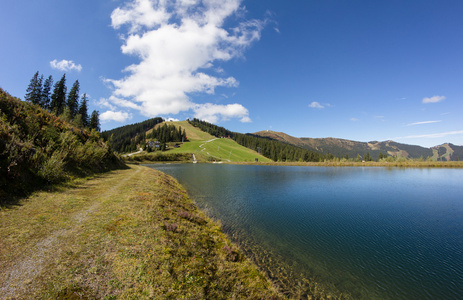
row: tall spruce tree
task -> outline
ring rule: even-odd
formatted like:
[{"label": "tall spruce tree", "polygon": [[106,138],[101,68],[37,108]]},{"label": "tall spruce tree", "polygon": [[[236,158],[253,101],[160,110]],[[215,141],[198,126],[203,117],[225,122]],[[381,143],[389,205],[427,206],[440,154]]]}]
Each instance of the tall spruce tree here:
[{"label": "tall spruce tree", "polygon": [[79,107],[79,93],[80,85],[78,80],[76,80],[73,85],[68,95],[67,102],[67,108],[69,109],[70,119],[73,120],[76,115],[77,115]]},{"label": "tall spruce tree", "polygon": [[37,71],[34,75],[30,82],[30,83],[26,91],[25,100],[34,104],[41,104],[42,88],[43,75],[42,74],[39,78],[39,72]]},{"label": "tall spruce tree", "polygon": [[43,85],[41,96],[41,100],[40,104],[43,109],[48,109],[50,105],[51,88],[53,84],[53,79],[51,75],[45,80],[45,81]]},{"label": "tall spruce tree", "polygon": [[87,103],[88,102],[87,97],[88,96],[84,93],[82,97],[78,112],[78,116],[79,114],[81,117],[82,122],[82,126],[85,128],[89,126],[89,119]]},{"label": "tall spruce tree", "polygon": [[66,96],[67,88],[65,84],[66,82],[65,73],[60,80],[55,84],[52,96],[51,95],[50,111],[53,113],[58,116],[62,114],[64,110],[66,103]]},{"label": "tall spruce tree", "polygon": [[89,124],[89,128],[91,129],[95,129],[96,131],[100,131],[100,128],[99,115],[98,111],[94,110],[91,115]]}]

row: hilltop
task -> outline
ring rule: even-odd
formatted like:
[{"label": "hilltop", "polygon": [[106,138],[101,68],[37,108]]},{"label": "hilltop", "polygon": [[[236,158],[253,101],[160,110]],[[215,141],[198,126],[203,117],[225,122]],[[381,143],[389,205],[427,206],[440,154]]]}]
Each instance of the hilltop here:
[{"label": "hilltop", "polygon": [[12,194],[19,195],[52,184],[60,183],[72,178],[88,176],[93,174],[124,167],[124,163],[114,154],[110,146],[101,139],[97,131],[78,128],[43,109],[39,106],[13,97],[0,88],[0,204],[3,198]]},{"label": "hilltop", "polygon": [[255,135],[237,133],[207,122],[196,119],[176,122],[164,122],[159,117],[139,123],[125,126],[101,133],[115,150],[124,153],[137,152],[141,148],[145,153],[129,156],[132,160],[165,161],[191,161],[194,155],[200,161],[233,162],[254,162],[257,158],[258,162],[285,161],[307,161],[316,162],[323,161],[325,157],[316,152],[278,141],[260,137]]},{"label": "hilltop", "polygon": [[386,141],[380,142],[376,141],[366,142],[361,142],[336,138],[300,138],[294,137],[282,132],[277,132],[268,130],[255,133],[255,135],[283,142],[310,150],[319,152],[326,155],[330,153],[337,157],[344,157],[355,158],[358,156],[363,157],[368,153],[374,159],[378,159],[381,155],[388,156],[402,157],[408,159],[428,158],[439,161],[456,161],[463,158],[463,146],[454,145],[449,143],[429,148],[413,145],[403,144],[392,141]]}]

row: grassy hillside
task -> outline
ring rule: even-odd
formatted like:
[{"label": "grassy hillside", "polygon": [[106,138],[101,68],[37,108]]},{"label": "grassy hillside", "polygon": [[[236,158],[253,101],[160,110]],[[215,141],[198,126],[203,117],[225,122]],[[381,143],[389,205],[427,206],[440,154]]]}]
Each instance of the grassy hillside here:
[{"label": "grassy hillside", "polygon": [[129,169],[114,171],[90,180],[73,181],[73,187],[62,188],[59,192],[37,192],[13,209],[0,209],[0,298],[31,299],[279,299],[283,298],[266,278],[222,232],[219,225],[199,211],[176,180],[165,174],[142,166],[133,166]]},{"label": "grassy hillside", "polygon": [[44,187],[49,184],[59,183],[71,178],[85,176],[117,168],[125,167],[123,163],[113,152],[109,146],[100,139],[98,132],[77,128],[44,110],[38,106],[20,100],[0,89],[0,203],[7,201],[7,197],[13,194],[23,194],[35,189]]},{"label": "grassy hillside", "polygon": [[[166,157],[178,154],[187,154],[192,161],[193,153],[198,161],[237,162],[254,162],[256,157],[261,162],[270,162],[271,160],[250,149],[246,148],[227,138],[217,138],[193,126],[187,121],[181,121],[179,122],[166,122],[170,125],[173,125],[178,128],[181,127],[186,133],[189,142],[179,143],[172,143],[180,146],[177,148],[173,148],[172,144],[169,150],[164,152],[144,153],[130,157],[134,160],[158,160],[153,158],[159,155],[165,155]],[[155,126],[163,126],[163,124],[159,124]]]},{"label": "grassy hillside", "polygon": [[176,127],[180,127],[185,130],[189,141],[205,141],[213,139],[215,137],[208,133],[203,131],[192,125],[187,121],[181,121],[177,122],[169,122],[169,124],[172,124],[176,126]]}]

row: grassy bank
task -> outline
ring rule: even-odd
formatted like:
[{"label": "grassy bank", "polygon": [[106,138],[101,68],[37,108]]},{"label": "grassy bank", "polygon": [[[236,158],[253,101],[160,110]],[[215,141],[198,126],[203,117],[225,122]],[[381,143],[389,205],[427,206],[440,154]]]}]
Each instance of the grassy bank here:
[{"label": "grassy bank", "polygon": [[0,205],[11,203],[16,200],[11,198],[11,194],[24,196],[40,188],[67,181],[73,178],[89,176],[95,174],[126,167],[118,156],[114,154],[110,146],[101,139],[97,131],[86,128],[78,128],[73,124],[65,121],[37,105],[23,101],[8,94],[0,88]]},{"label": "grassy bank", "polygon": [[0,209],[0,298],[43,299],[232,299],[277,299],[282,298],[273,286],[263,275],[225,236],[217,223],[212,221],[196,208],[177,181],[163,173],[139,166],[133,166],[127,170],[112,171],[90,180],[80,180],[54,191],[35,193],[16,207]]},{"label": "grassy bank", "polygon": [[[281,162],[257,163],[260,165],[293,166],[308,166],[345,167],[353,166],[354,167],[399,167],[422,168],[463,168],[463,161],[421,161],[406,160],[402,161],[395,161],[391,162],[383,161],[377,162],[373,161],[365,162],[341,161],[312,162]],[[235,163],[238,164],[249,164],[244,162],[242,163]]]}]

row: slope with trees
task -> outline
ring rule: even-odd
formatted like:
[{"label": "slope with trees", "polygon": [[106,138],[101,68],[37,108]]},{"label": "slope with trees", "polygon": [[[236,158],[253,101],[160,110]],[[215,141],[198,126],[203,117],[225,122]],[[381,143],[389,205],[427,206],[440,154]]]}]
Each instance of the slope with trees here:
[{"label": "slope with trees", "polygon": [[58,183],[76,176],[83,176],[124,166],[120,159],[114,154],[110,146],[101,140],[97,131],[78,128],[45,110],[38,104],[28,103],[11,96],[0,88],[0,199],[6,195],[22,193],[54,183]]},{"label": "slope with trees", "polygon": [[99,115],[98,111],[94,110],[90,117],[88,113],[88,99],[85,93],[79,101],[80,84],[78,80],[75,81],[68,94],[67,95],[66,76],[64,73],[59,81],[55,83],[52,94],[50,93],[53,82],[52,76],[50,76],[43,82],[44,77],[37,71],[31,80],[26,92],[25,101],[35,104],[69,122],[71,122],[77,127],[82,128],[95,129],[96,131],[100,131]]},{"label": "slope with trees", "polygon": [[195,119],[188,121],[193,125],[208,133],[217,137],[228,137],[234,140],[239,144],[245,147],[253,150],[274,161],[294,161],[317,162],[325,160],[330,156],[325,156],[313,151],[312,151],[271,139],[266,138],[251,134],[243,134],[230,131],[224,128],[195,118]]},{"label": "slope with trees", "polygon": [[404,144],[391,141],[377,142],[379,141],[361,142],[336,138],[297,138],[281,132],[267,131],[256,132],[255,135],[291,144],[310,150],[319,152],[325,155],[330,155],[341,158],[366,160],[364,159],[379,160],[388,158],[415,159],[427,159],[445,161],[455,161],[460,160],[463,155],[462,146],[458,146],[451,144],[445,144],[429,148],[413,145]]},{"label": "slope with trees", "polygon": [[161,117],[157,117],[138,123],[127,125],[110,130],[102,132],[102,137],[109,142],[115,151],[122,153],[135,151],[146,137],[146,132],[154,127],[158,124],[164,121]]}]

